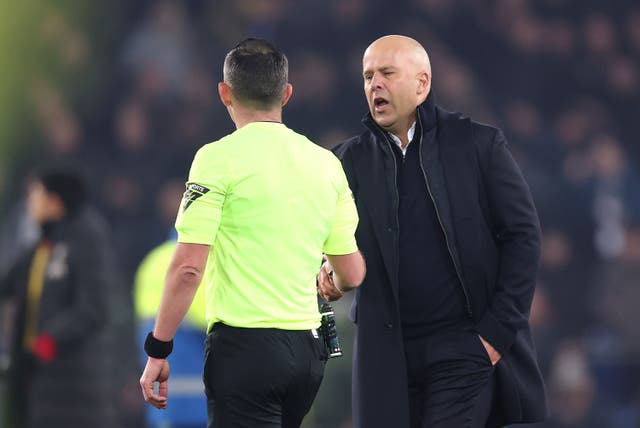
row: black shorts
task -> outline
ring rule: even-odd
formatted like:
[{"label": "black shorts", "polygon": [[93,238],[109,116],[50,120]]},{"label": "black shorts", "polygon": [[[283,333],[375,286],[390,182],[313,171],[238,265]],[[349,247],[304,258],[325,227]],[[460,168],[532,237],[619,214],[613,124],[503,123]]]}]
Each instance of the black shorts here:
[{"label": "black shorts", "polygon": [[284,330],[268,328],[237,328],[218,323],[213,328],[206,341],[205,364],[203,375],[208,406],[209,428],[298,428],[310,408],[322,381],[327,356],[322,337],[311,330]]}]

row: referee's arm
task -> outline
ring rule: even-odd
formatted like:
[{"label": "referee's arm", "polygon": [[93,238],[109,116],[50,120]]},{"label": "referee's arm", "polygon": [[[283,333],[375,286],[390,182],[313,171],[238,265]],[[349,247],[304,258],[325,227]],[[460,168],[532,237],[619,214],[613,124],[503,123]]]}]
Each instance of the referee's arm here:
[{"label": "referee's arm", "polygon": [[366,272],[365,262],[360,251],[353,252],[355,253],[344,255],[326,255],[334,271],[333,280],[336,286],[340,291],[345,292],[357,287],[362,283]]},{"label": "referee's arm", "polygon": [[366,267],[364,259],[360,251],[344,255],[326,255],[327,261],[324,262],[317,277],[317,284],[318,292],[322,298],[328,301],[334,301],[340,299],[344,293],[349,291],[359,286],[365,277],[366,271]]},{"label": "referee's arm", "polygon": [[[210,248],[208,245],[179,243],[176,248],[166,276],[162,297],[152,337],[161,342],[170,342],[189,308],[192,302],[202,278]],[[145,400],[157,408],[166,408],[167,404],[169,368],[166,358],[158,358],[148,357],[147,363],[141,378],[140,383]],[[153,386],[156,381],[160,383],[157,395],[154,391]]]}]

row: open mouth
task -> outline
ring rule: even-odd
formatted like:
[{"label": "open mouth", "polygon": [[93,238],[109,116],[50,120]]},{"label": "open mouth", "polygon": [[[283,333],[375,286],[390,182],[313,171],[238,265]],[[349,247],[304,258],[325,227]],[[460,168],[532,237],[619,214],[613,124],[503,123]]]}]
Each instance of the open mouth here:
[{"label": "open mouth", "polygon": [[374,105],[376,111],[382,111],[389,103],[387,100],[381,97],[375,97],[373,101]]}]

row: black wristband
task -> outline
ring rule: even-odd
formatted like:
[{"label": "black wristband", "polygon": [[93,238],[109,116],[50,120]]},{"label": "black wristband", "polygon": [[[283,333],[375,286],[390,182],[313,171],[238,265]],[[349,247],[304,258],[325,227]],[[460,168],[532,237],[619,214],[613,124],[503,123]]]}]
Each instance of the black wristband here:
[{"label": "black wristband", "polygon": [[144,349],[147,355],[153,358],[161,359],[165,359],[169,355],[170,355],[173,349],[173,339],[167,342],[156,339],[153,335],[153,332],[149,332],[146,338],[144,345]]}]

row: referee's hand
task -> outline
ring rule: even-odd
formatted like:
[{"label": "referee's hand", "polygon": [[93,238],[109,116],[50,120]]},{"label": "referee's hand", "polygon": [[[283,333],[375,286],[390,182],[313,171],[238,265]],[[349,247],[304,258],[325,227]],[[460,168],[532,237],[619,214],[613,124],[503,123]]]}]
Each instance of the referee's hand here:
[{"label": "referee's hand", "polygon": [[[170,372],[170,365],[166,359],[159,359],[148,357],[147,363],[140,379],[140,383],[145,401],[146,401],[158,409],[164,409],[167,407],[168,387],[168,380]],[[154,390],[154,383],[159,381],[158,394]]]},{"label": "referee's hand", "polygon": [[341,298],[345,294],[337,288],[332,277],[333,273],[333,269],[331,265],[328,260],[325,260],[321,267],[320,271],[317,277],[317,290],[319,295],[328,302],[335,301]]}]

